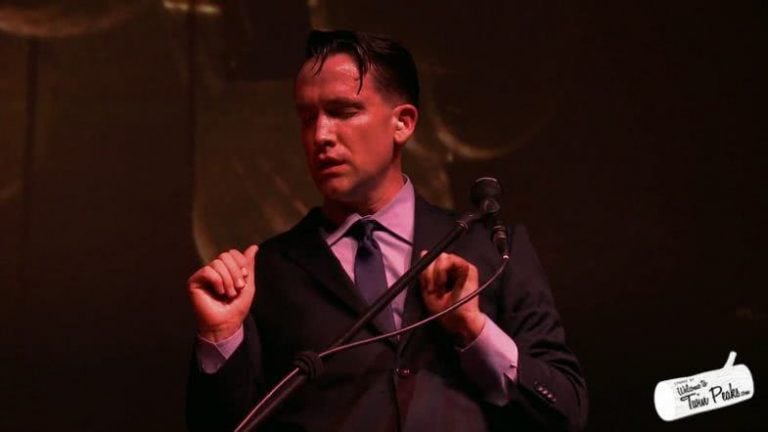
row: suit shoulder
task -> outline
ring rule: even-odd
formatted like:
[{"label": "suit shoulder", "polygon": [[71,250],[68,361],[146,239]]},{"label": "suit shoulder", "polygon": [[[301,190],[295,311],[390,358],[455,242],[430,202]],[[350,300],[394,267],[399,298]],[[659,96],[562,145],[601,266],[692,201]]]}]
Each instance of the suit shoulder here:
[{"label": "suit shoulder", "polygon": [[[453,220],[457,220],[461,215],[461,213],[455,210],[441,207],[433,204],[419,196],[417,200],[417,212],[421,211],[430,213],[435,216]],[[524,224],[516,222],[506,224],[511,236],[512,233],[519,233],[527,237],[527,230]],[[486,228],[483,223],[475,223],[470,231],[476,230],[480,231]]]},{"label": "suit shoulder", "polygon": [[434,217],[445,218],[449,218],[455,220],[458,214],[455,210],[440,207],[428,201],[419,195],[416,195],[416,202],[415,204],[416,208],[415,210],[417,214],[421,213],[425,213]]},{"label": "suit shoulder", "polygon": [[280,252],[291,248],[302,243],[306,240],[308,234],[315,233],[319,229],[318,208],[314,208],[309,212],[303,218],[288,230],[273,236],[262,242],[260,247],[260,251],[269,253]]}]

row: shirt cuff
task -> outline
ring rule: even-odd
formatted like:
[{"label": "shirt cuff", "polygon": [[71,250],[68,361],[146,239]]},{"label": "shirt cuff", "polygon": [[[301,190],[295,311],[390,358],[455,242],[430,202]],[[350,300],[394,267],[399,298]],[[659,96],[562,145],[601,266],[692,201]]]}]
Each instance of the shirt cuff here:
[{"label": "shirt cuff", "polygon": [[228,338],[218,342],[214,342],[197,335],[196,352],[199,365],[202,371],[209,374],[216,373],[239,346],[242,342],[244,337],[243,327],[241,326],[233,335]]},{"label": "shirt cuff", "polygon": [[485,324],[477,338],[464,348],[458,349],[460,363],[464,372],[479,388],[487,401],[501,407],[510,401],[510,386],[517,381],[518,349],[512,338],[496,325],[491,319],[486,316]]}]

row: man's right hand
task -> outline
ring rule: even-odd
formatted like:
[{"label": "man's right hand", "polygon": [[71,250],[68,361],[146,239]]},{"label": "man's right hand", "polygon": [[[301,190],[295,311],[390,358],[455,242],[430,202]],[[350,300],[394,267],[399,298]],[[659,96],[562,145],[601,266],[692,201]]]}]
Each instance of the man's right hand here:
[{"label": "man's right hand", "polygon": [[259,247],[253,244],[243,253],[234,249],[220,254],[217,258],[201,268],[190,277],[187,284],[187,289],[197,321],[198,335],[212,342],[218,342],[232,336],[239,329],[248,313],[255,294],[255,257]]}]

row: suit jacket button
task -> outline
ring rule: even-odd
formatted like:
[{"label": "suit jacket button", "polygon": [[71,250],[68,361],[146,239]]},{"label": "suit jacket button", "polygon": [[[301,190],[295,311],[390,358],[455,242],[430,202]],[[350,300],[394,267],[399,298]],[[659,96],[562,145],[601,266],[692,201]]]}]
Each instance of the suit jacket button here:
[{"label": "suit jacket button", "polygon": [[397,368],[396,370],[396,374],[401,378],[406,378],[410,377],[413,373],[412,370],[406,367],[402,367],[404,368]]}]

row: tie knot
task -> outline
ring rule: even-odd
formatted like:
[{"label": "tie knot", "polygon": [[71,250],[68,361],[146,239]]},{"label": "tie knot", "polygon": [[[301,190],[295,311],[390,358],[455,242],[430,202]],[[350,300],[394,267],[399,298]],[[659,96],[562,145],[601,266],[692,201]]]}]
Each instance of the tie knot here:
[{"label": "tie knot", "polygon": [[351,226],[348,232],[351,236],[355,238],[358,242],[365,241],[373,241],[373,232],[379,228],[379,224],[376,220],[372,219],[360,219]]}]

